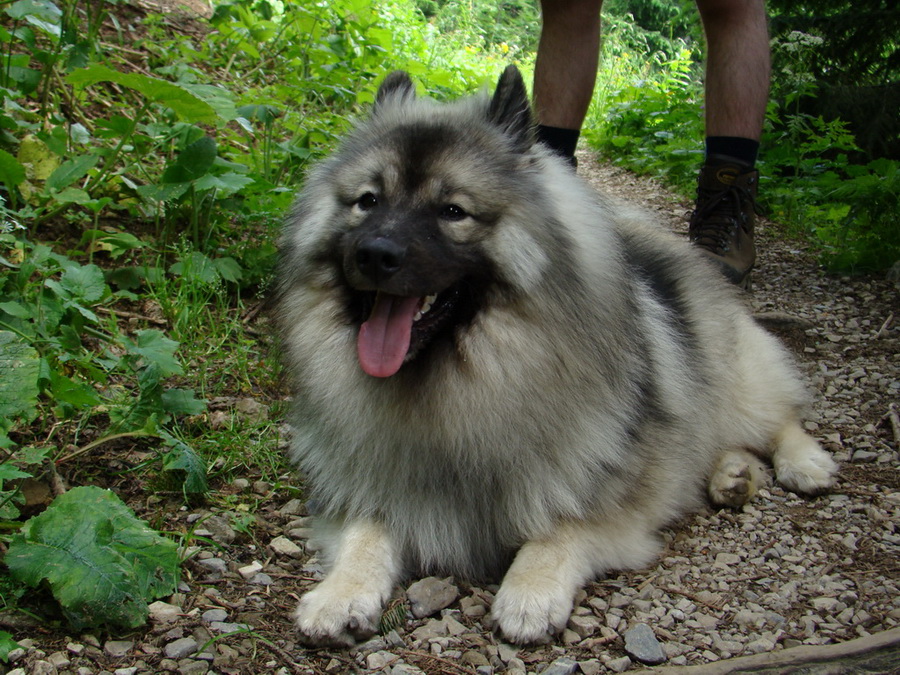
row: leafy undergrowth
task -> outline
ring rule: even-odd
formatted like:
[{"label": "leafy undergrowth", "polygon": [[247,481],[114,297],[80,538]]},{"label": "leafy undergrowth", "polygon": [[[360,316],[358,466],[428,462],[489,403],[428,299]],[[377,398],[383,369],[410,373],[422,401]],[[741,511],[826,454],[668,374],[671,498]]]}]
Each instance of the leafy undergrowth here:
[{"label": "leafy undergrowth", "polygon": [[[526,54],[507,31],[490,37],[441,31],[408,0],[269,3],[265,0],[222,0],[207,17],[183,14],[177,2],[162,2],[159,14],[119,0],[17,0],[0,5],[0,557],[0,628],[31,616],[46,626],[73,626],[121,633],[144,623],[147,602],[171,592],[193,535],[191,523],[171,516],[190,506],[228,509],[234,529],[253,533],[255,503],[222,489],[237,476],[263,481],[291,495],[280,424],[286,396],[263,306],[276,254],[277,229],[309,162],[323,155],[352,118],[373,100],[376,85],[390,69],[405,68],[417,78],[422,92],[439,96],[473,90],[495,75],[508,59]],[[12,644],[8,633],[0,632],[0,662]],[[131,508],[148,520],[146,525],[133,518]]]}]

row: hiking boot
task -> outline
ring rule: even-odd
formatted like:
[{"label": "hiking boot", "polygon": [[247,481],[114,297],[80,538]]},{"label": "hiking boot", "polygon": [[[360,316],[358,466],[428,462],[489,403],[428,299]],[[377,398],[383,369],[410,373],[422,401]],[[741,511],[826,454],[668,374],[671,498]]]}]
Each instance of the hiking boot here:
[{"label": "hiking boot", "polygon": [[758,209],[756,202],[759,173],[748,166],[731,159],[712,155],[701,169],[698,184],[698,193],[695,210],[691,213],[689,227],[689,240],[718,265],[729,281],[743,287],[749,287],[749,275],[755,263],[754,229]]}]

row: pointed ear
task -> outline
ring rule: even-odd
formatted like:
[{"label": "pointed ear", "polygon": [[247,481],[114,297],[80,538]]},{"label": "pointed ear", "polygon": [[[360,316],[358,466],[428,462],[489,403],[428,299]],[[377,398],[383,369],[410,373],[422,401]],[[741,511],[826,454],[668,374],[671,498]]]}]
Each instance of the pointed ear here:
[{"label": "pointed ear", "polygon": [[514,65],[510,65],[504,70],[499,79],[497,87],[489,105],[488,114],[489,120],[500,127],[514,142],[518,150],[523,152],[530,148],[534,141],[534,133],[531,109],[526,88],[520,72]]},{"label": "pointed ear", "polygon": [[377,92],[375,102],[375,109],[384,104],[389,100],[397,99],[399,101],[407,98],[411,99],[415,97],[415,87],[410,77],[406,72],[398,70],[392,72],[384,79]]}]

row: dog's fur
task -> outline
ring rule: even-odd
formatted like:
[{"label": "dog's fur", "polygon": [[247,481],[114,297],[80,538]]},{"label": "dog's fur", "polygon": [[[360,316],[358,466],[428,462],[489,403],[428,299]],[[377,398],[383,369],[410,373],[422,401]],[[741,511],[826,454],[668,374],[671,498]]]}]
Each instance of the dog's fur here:
[{"label": "dog's fur", "polygon": [[[277,312],[296,399],[292,455],[309,479],[330,567],[327,577],[301,600],[296,615],[297,629],[312,642],[346,643],[371,633],[396,582],[408,574],[442,573],[477,579],[504,577],[490,612],[503,637],[516,642],[542,641],[565,626],[578,587],[607,570],[645,566],[659,553],[658,528],[701,503],[706,492],[716,504],[741,505],[764,474],[757,457],[771,459],[779,483],[795,491],[816,492],[831,485],[836,465],[798,423],[807,396],[786,351],[751,319],[734,293],[696,251],[650,222],[645,214],[616,206],[589,189],[564,162],[533,142],[529,104],[520,74],[512,67],[501,76],[496,93],[443,104],[417,98],[408,75],[393,73],[380,88],[372,115],[351,133],[337,153],[314,168],[287,223],[282,242]],[[405,330],[418,300],[439,293],[426,317]]]}]

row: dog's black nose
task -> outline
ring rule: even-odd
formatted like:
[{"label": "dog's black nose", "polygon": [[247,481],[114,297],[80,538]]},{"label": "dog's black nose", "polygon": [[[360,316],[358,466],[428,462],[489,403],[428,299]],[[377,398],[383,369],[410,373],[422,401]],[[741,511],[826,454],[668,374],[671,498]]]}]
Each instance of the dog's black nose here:
[{"label": "dog's black nose", "polygon": [[403,264],[406,253],[406,247],[401,245],[390,239],[382,236],[378,236],[360,241],[356,251],[356,265],[360,272],[370,279],[377,282],[386,280],[399,271]]}]

